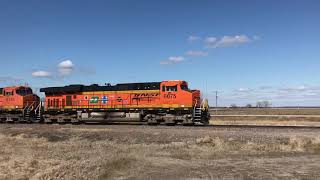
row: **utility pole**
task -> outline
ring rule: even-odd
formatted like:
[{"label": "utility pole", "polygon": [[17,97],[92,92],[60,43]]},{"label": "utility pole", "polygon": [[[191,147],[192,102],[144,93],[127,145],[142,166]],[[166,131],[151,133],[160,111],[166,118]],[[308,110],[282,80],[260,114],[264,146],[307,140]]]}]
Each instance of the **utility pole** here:
[{"label": "utility pole", "polygon": [[216,109],[218,106],[218,91],[216,91]]},{"label": "utility pole", "polygon": [[216,111],[216,115],[217,115],[217,111],[218,103],[218,91],[216,89],[216,109],[215,107]]}]

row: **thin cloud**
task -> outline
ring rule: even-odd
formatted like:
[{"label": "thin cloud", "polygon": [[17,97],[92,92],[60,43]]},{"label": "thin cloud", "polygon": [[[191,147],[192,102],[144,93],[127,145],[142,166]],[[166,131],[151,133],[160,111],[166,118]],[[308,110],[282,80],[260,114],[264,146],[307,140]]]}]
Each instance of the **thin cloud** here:
[{"label": "thin cloud", "polygon": [[168,58],[169,61],[178,62],[184,61],[184,57],[182,56],[172,56]]},{"label": "thin cloud", "polygon": [[260,86],[259,89],[261,90],[265,90],[272,89],[272,86],[271,86],[263,85],[265,86]]},{"label": "thin cloud", "polygon": [[24,79],[12,76],[0,76],[0,83],[7,84],[12,84],[14,85],[23,83]]},{"label": "thin cloud", "polygon": [[199,57],[204,56],[208,56],[208,52],[202,51],[191,51],[193,50],[186,52],[186,55],[191,56],[196,56],[198,57],[201,56]]},{"label": "thin cloud", "polygon": [[167,61],[160,61],[160,65],[168,65],[173,64],[171,62]]},{"label": "thin cloud", "polygon": [[188,41],[191,42],[197,41],[202,39],[200,38],[202,37],[196,36],[192,36],[192,35],[188,37]]},{"label": "thin cloud", "polygon": [[218,47],[232,46],[234,45],[247,43],[251,41],[246,35],[237,35],[235,36],[226,36],[222,37],[220,41],[217,44]]},{"label": "thin cloud", "polygon": [[224,36],[219,39],[215,37],[208,37],[205,39],[205,43],[207,48],[218,48],[234,46],[242,44],[245,44],[253,41],[258,39],[258,36],[254,36],[252,39],[245,35],[237,35],[233,36]]},{"label": "thin cloud", "polygon": [[294,87],[280,88],[279,89],[280,91],[291,92],[302,92],[310,90],[311,88],[307,86],[303,85],[302,86]]},{"label": "thin cloud", "polygon": [[170,56],[167,60],[161,61],[160,60],[160,65],[168,65],[181,62],[185,60],[186,59],[182,56]]},{"label": "thin cloud", "polygon": [[255,90],[248,88],[240,88],[235,91],[240,92],[247,92],[245,93],[250,92],[254,91]]},{"label": "thin cloud", "polygon": [[48,78],[52,76],[52,74],[51,73],[47,71],[39,70],[40,71],[36,71],[32,72],[32,76],[38,78]]},{"label": "thin cloud", "polygon": [[217,42],[217,38],[215,37],[207,37],[206,39],[205,37],[205,42],[209,44],[215,44]]}]

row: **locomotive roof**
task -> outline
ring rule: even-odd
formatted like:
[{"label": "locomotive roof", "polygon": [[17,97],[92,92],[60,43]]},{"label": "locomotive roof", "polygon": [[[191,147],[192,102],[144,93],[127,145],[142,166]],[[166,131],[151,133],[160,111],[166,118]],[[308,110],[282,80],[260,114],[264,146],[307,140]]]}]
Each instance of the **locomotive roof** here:
[{"label": "locomotive roof", "polygon": [[156,90],[160,89],[160,83],[162,82],[146,82],[144,83],[127,83],[112,85],[100,86],[97,84],[93,84],[88,86],[79,84],[70,85],[62,87],[51,87],[41,88],[39,92],[43,92],[47,94],[51,94],[68,93],[78,93],[83,92],[102,91],[117,91],[136,90]]}]

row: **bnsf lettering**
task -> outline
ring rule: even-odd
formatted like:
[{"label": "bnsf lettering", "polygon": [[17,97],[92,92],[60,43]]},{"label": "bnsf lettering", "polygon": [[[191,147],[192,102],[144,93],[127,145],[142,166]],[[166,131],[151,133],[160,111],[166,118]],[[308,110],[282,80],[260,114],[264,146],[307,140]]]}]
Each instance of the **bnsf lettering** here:
[{"label": "bnsf lettering", "polygon": [[138,94],[134,94],[135,99],[136,98],[141,97],[155,97],[159,96],[159,93],[142,93]]},{"label": "bnsf lettering", "polygon": [[168,93],[170,94],[164,94],[164,98],[171,99],[175,99],[176,97],[176,95],[174,94]]}]

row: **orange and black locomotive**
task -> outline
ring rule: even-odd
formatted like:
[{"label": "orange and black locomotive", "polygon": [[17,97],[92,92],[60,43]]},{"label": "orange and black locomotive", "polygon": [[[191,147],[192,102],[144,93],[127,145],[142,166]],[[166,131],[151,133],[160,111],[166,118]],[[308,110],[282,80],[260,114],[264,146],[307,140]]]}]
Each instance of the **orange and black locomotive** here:
[{"label": "orange and black locomotive", "polygon": [[[40,102],[38,96],[34,95],[34,102],[32,106],[30,102],[26,104],[26,102],[19,108],[21,112],[19,120],[26,118],[31,121],[33,120],[42,121],[48,123],[84,123],[97,122],[101,123],[122,122],[145,122],[149,124],[157,124],[164,123],[169,125],[180,124],[186,125],[201,124],[207,124],[209,120],[208,104],[207,100],[201,99],[200,90],[189,90],[187,81],[175,80],[170,81],[137,83],[131,83],[100,86],[96,84],[90,85],[70,85],[62,87],[51,87],[41,88],[40,92],[46,93],[44,102]],[[0,109],[6,109],[6,106],[1,106],[1,98],[0,100]],[[29,109],[29,115],[26,117],[27,113],[25,109]],[[8,97],[3,92],[2,96]],[[30,110],[32,113],[32,119],[30,116]]]}]

